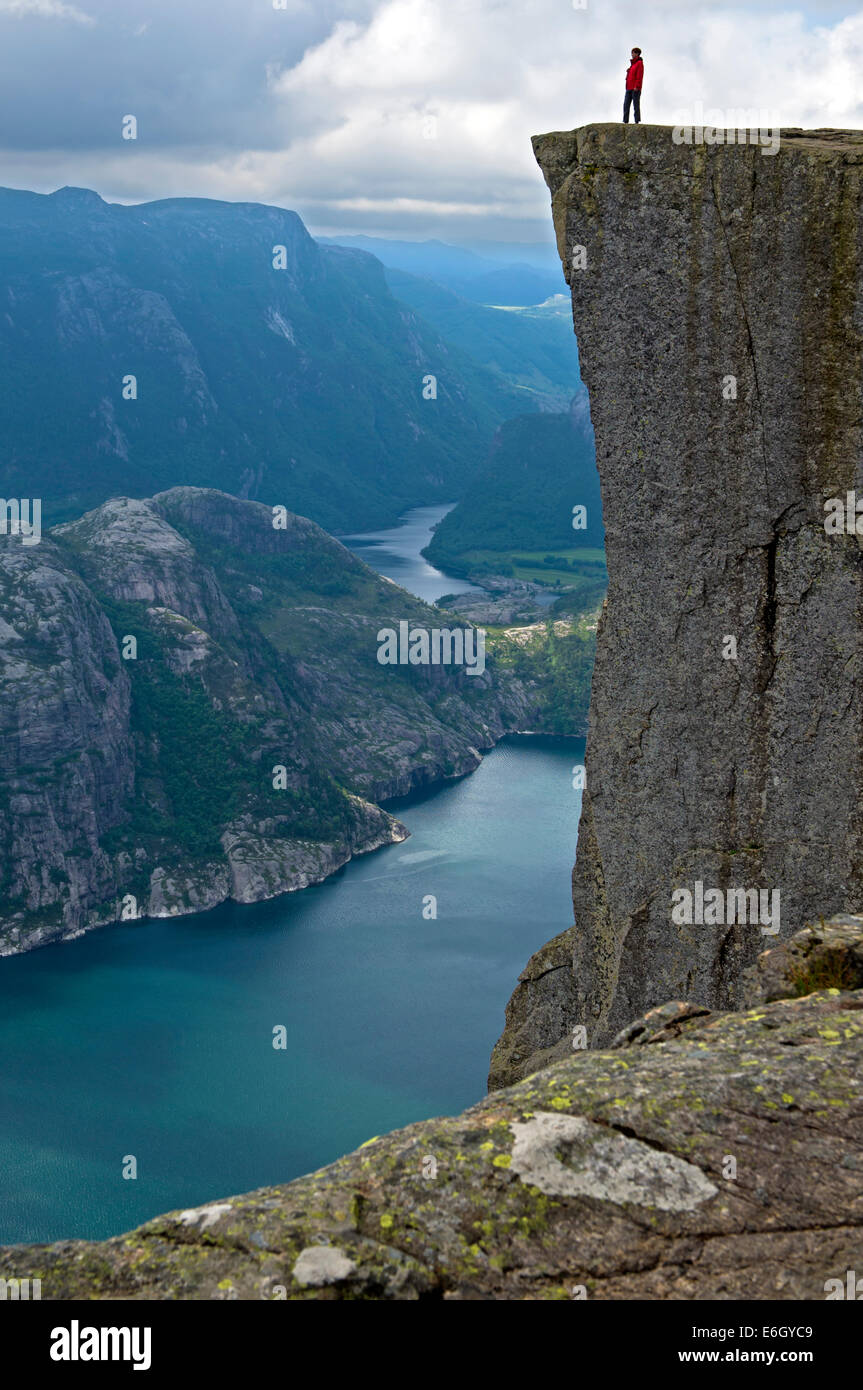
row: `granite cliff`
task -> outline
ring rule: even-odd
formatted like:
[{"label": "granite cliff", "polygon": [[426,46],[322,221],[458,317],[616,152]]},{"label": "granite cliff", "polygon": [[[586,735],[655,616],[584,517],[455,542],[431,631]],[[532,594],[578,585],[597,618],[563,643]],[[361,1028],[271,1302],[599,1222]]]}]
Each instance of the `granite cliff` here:
[{"label": "granite cliff", "polygon": [[26,950],[109,922],[196,912],[226,900],[253,902],[321,881],[354,855],[406,838],[407,831],[375,802],[476,768],[482,751],[529,720],[535,697],[527,684],[489,664],[483,674],[469,676],[461,666],[382,666],[377,659],[377,631],[404,620],[423,628],[461,625],[378,576],[312,522],[287,513],[276,529],[272,509],[210,490],[177,488],[147,500],[117,498],[27,546],[20,535],[0,536],[0,813],[0,955]]},{"label": "granite cliff", "polygon": [[575,925],[538,953],[522,974],[492,1066],[491,1084],[504,1085],[535,1070],[576,1024],[586,1026],[590,1046],[602,1046],[631,1018],[670,996],[726,1009],[739,1003],[742,975],[771,938],[750,921],[674,921],[675,891],[779,891],[779,937],[785,938],[816,913],[856,909],[863,896],[863,743],[861,737],[863,570],[859,532],[827,533],[828,501],[863,494],[863,133],[785,131],[774,155],[755,144],[677,144],[670,127],[599,125],[534,138],[535,153],[550,189],[559,251],[569,281],[583,377],[589,391],[603,503],[609,588],[598,634],[586,758],[586,783],[573,883]]}]

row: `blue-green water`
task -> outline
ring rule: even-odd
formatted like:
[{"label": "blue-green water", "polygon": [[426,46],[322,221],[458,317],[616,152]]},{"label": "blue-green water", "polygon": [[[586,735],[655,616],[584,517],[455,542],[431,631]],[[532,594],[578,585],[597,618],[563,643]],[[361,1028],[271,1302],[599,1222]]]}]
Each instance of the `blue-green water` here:
[{"label": "blue-green water", "polygon": [[[569,883],[580,805],[570,772],[584,745],[566,739],[506,739],[470,777],[394,807],[412,833],[408,841],[354,861],[324,885],[261,905],[227,905],[201,916],[110,927],[75,941],[0,961],[0,1242],[103,1236],[124,1230],[161,1211],[286,1180],[325,1164],[375,1134],[431,1115],[456,1112],[484,1095],[489,1053],[502,1026],[504,1005],[530,953],[571,922]],[[423,897],[437,895],[438,919],[423,919]],[[137,1180],[120,1176],[125,1155],[137,1158]],[[287,1050],[273,1050],[272,1029],[287,1028]]]},{"label": "blue-green water", "polygon": [[427,603],[433,603],[445,594],[462,593],[485,594],[485,590],[468,581],[446,573],[429,564],[419,552],[431,539],[433,529],[453,507],[452,503],[447,505],[414,508],[404,514],[396,528],[341,537],[342,542],[367,564]]},{"label": "blue-green water", "polygon": [[[513,737],[492,750],[472,776],[389,806],[411,830],[410,840],[356,860],[322,886],[253,906],[228,905],[196,917],[115,926],[0,963],[0,1243],[115,1234],[163,1211],[287,1180],[330,1162],[371,1136],[419,1119],[458,1111],[484,1095],[490,1050],[501,1030],[506,1002],[530,953],[571,923],[570,883],[581,797],[572,787],[571,767],[584,758],[583,741]],[[364,558],[420,597],[433,598],[459,582],[430,568],[418,553],[446,507],[412,511],[393,532],[355,539]],[[123,1161],[130,1154],[137,1161],[137,1179],[123,1179]],[[437,919],[422,917],[427,895],[437,897]],[[273,1028],[286,1028],[287,1048],[273,1049]]]}]

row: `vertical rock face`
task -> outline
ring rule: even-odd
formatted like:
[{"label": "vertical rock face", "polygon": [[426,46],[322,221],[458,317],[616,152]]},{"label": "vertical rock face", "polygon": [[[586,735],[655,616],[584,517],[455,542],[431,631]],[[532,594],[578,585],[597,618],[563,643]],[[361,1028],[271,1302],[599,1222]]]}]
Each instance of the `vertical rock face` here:
[{"label": "vertical rock face", "polygon": [[787,131],[773,156],[756,145],[675,145],[671,128],[600,125],[535,138],[533,147],[552,194],[558,247],[572,290],[574,323],[596,436],[610,583],[598,640],[586,761],[587,781],[573,882],[575,925],[557,944],[572,950],[572,969],[546,974],[556,1010],[530,966],[513,999],[497,1057],[497,1085],[530,1069],[529,1056],[561,1043],[544,1021],[568,1011],[568,1024],[586,1023],[590,1045],[601,1045],[633,1016],[672,996],[726,1009],[738,1003],[741,973],[775,937],[750,922],[675,923],[671,895],[679,888],[780,890],[782,939],[814,915],[860,907],[863,875],[861,669],[861,539],[853,533],[826,534],[825,500],[862,492],[863,304],[861,300],[861,194],[863,134]]},{"label": "vertical rock face", "polygon": [[33,549],[25,549],[18,538],[4,538],[0,546],[0,884],[0,955],[53,940],[104,920],[97,907],[116,890],[115,868],[100,839],[120,823],[134,784],[133,744],[129,726],[130,686],[110,624],[82,580],[70,570],[63,553],[47,538]]}]

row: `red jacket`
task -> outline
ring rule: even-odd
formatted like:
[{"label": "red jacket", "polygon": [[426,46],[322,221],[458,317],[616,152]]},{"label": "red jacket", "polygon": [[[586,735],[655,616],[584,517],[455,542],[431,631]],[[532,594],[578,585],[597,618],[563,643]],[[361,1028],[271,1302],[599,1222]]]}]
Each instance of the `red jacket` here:
[{"label": "red jacket", "polygon": [[643,61],[640,57],[632,59],[626,75],[626,90],[642,91],[643,79],[644,66]]}]

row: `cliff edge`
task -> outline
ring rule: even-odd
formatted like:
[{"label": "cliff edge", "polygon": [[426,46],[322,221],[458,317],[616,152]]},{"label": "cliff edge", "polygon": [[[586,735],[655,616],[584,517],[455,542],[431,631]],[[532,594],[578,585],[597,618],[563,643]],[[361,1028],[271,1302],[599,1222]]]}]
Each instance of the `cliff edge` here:
[{"label": "cliff edge", "polygon": [[[631,1018],[670,996],[725,1010],[739,1004],[743,974],[771,938],[786,938],[817,912],[853,911],[863,896],[863,741],[861,731],[863,564],[854,508],[863,491],[863,305],[861,299],[863,132],[784,131],[776,154],[755,144],[678,145],[670,127],[613,124],[538,136],[533,147],[550,190],[559,252],[570,284],[582,374],[589,391],[604,511],[609,588],[598,637],[586,757],[586,783],[573,882],[575,924],[527,966],[509,1007],[507,1027],[493,1059],[491,1085],[505,1085],[535,1070],[575,1025],[586,1026],[590,1046],[602,1046]],[[764,890],[757,921],[737,908],[737,895]],[[713,890],[725,905],[698,920],[698,898]]]},{"label": "cliff edge", "polygon": [[631,1023],[606,1051],[581,1051],[452,1118],[429,1120],[368,1142],[335,1164],[294,1182],[158,1217],[132,1233],[99,1243],[78,1241],[0,1248],[0,1279],[41,1279],[41,1299],[302,1300],[822,1299],[841,1296],[859,1257],[863,1208],[863,1108],[859,1079],[863,1058],[863,918],[849,918],[799,933],[793,945],[766,952],[754,971],[753,997],[775,999],[742,1012],[719,1014],[676,1000]]}]

